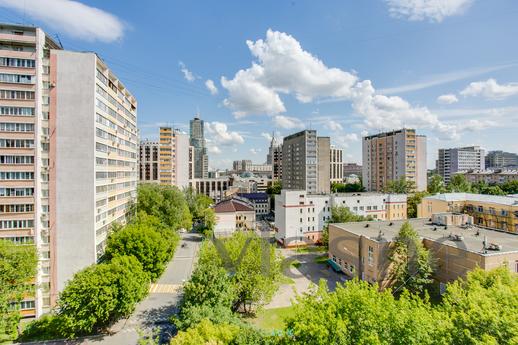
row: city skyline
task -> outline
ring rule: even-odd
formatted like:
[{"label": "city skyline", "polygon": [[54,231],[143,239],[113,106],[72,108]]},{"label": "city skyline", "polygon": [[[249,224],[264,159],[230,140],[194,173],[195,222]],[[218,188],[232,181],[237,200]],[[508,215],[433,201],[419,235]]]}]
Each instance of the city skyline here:
[{"label": "city skyline", "polygon": [[[513,15],[518,8],[511,0],[501,0],[489,3],[467,0],[453,2],[445,8],[419,8],[412,2],[378,0],[367,3],[330,2],[326,6],[296,1],[284,3],[264,2],[245,11],[241,4],[151,3],[143,10],[130,1],[125,7],[99,1],[65,2],[51,14],[52,1],[0,1],[0,21],[31,23],[58,37],[67,50],[96,51],[134,92],[139,102],[139,123],[141,138],[156,139],[157,127],[170,124],[187,132],[189,120],[199,111],[205,123],[211,168],[230,168],[233,160],[246,157],[256,162],[265,162],[272,128],[282,137],[306,128],[317,129],[320,135],[331,136],[332,144],[344,149],[344,161],[361,163],[361,136],[405,127],[414,128],[428,137],[428,166],[433,168],[439,148],[478,145],[487,150],[518,151],[518,144],[509,140],[518,126],[517,99],[518,62],[509,58],[518,54],[518,47],[506,43],[518,30]],[[262,97],[259,106],[238,91],[246,89],[251,96],[259,90]],[[81,20],[69,25],[70,15],[79,13],[88,19],[88,28]],[[301,67],[313,72],[308,78],[298,77]],[[158,71],[153,68],[160,60],[168,66]],[[242,21],[248,24],[245,30],[239,30]],[[268,81],[261,79],[255,72],[260,72]],[[238,12],[241,20],[232,20]]]}]

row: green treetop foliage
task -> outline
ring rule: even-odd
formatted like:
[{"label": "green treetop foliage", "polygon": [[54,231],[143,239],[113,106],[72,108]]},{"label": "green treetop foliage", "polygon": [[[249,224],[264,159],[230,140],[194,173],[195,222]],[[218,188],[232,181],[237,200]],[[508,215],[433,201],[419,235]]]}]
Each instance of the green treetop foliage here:
[{"label": "green treetop foliage", "polygon": [[331,191],[334,193],[341,193],[360,192],[364,192],[365,190],[361,183],[338,183],[335,182],[331,183]]},{"label": "green treetop foliage", "polygon": [[[134,256],[142,265],[145,272],[147,272],[152,280],[156,279],[160,276],[171,257],[174,250],[172,247],[172,241],[162,236],[160,232],[147,224],[134,223],[128,225],[121,231],[112,234],[108,239],[105,254],[105,259],[110,260],[116,257],[127,255]],[[170,236],[177,236],[175,233]]]},{"label": "green treetop foliage", "polygon": [[449,322],[441,318],[439,313],[427,301],[406,293],[396,299],[389,290],[379,292],[377,285],[371,285],[364,281],[352,280],[343,285],[339,284],[334,292],[329,292],[326,285],[322,280],[317,292],[298,298],[298,303],[294,305],[295,311],[293,315],[287,318],[284,344],[309,344],[316,345],[339,344],[343,345],[372,344],[447,344],[448,334],[443,333],[444,325]]},{"label": "green treetop foliage", "polygon": [[518,344],[518,276],[510,272],[507,266],[503,266],[490,272],[479,269],[469,272],[466,279],[460,279],[449,285],[443,300],[442,310],[451,320],[453,324],[451,331],[453,339],[452,344]]},{"label": "green treetop foliage", "polygon": [[447,187],[449,193],[450,192],[471,192],[471,184],[463,174],[455,174],[450,178],[450,182]]},{"label": "green treetop foliage", "polygon": [[507,194],[500,186],[496,185],[489,185],[485,182],[481,181],[476,183],[471,184],[471,192],[479,194],[498,195],[505,195]]},{"label": "green treetop foliage", "polygon": [[391,268],[391,277],[395,290],[399,293],[404,289],[414,293],[420,293],[424,292],[424,288],[429,285],[432,281],[431,277],[433,273],[433,260],[430,251],[425,248],[418,234],[408,222],[405,222],[400,229],[396,238],[390,254]]},{"label": "green treetop foliage", "polygon": [[186,188],[184,191],[185,197],[191,214],[193,219],[196,223],[196,230],[205,232],[210,233],[213,229],[215,225],[215,213],[212,207],[214,201],[209,197],[204,194],[197,193],[191,188]]},{"label": "green treetop foliage", "polygon": [[443,179],[440,175],[436,174],[434,174],[429,178],[428,183],[428,189],[427,187],[428,193],[429,193],[433,195],[442,193],[446,192],[446,186]]},{"label": "green treetop foliage", "polygon": [[237,319],[232,312],[232,307],[237,299],[237,295],[229,272],[222,267],[213,262],[204,262],[204,264],[198,265],[190,279],[184,286],[183,291],[183,299],[179,316],[173,320],[173,321],[178,328],[184,330],[195,325],[205,318],[216,323],[236,323]]},{"label": "green treetop foliage", "polygon": [[171,345],[199,345],[206,344],[223,345],[230,344],[236,337],[239,332],[239,328],[237,325],[223,324],[215,324],[208,320],[202,320],[201,322],[186,331],[181,331],[171,340]]},{"label": "green treetop foliage", "polygon": [[276,180],[272,182],[272,184],[267,187],[267,191],[266,191],[270,196],[276,194],[281,194],[282,186],[282,185],[281,181],[277,180]]},{"label": "green treetop foliage", "polygon": [[141,184],[138,188],[138,202],[137,207],[138,211],[143,211],[149,215],[157,216],[165,225],[175,230],[183,228],[189,230],[192,226],[192,218],[188,204],[183,193],[178,188],[170,186],[164,186],[156,184]]},{"label": "green treetop foliage", "polygon": [[[134,309],[135,304],[147,294],[149,283],[149,276],[143,271],[140,263],[133,257],[118,257],[108,263],[93,265],[75,274],[73,278],[59,295],[58,302],[59,307],[57,317],[59,321],[58,326],[58,333],[65,337],[73,337],[84,334],[89,334],[108,325],[121,317],[128,316]],[[37,334],[39,324],[37,322],[28,329],[28,334]]]},{"label": "green treetop foliage", "polygon": [[403,176],[397,180],[393,180],[389,181],[385,189],[386,194],[387,193],[402,194],[408,194],[413,192],[416,188],[415,182],[413,181],[407,180],[405,176]]},{"label": "green treetop foliage", "polygon": [[275,249],[272,245],[260,239],[257,235],[240,232],[236,232],[232,237],[217,242],[218,250],[212,242],[206,242],[202,247],[200,254],[199,265],[204,265],[210,262],[214,262],[220,267],[224,267],[231,276],[232,285],[236,295],[233,304],[234,310],[239,310],[245,312],[251,312],[253,306],[261,306],[269,301],[277,289],[279,280],[281,276],[281,260],[276,254]]},{"label": "green treetop foliage", "polygon": [[37,253],[34,245],[24,245],[16,244],[11,241],[4,240],[0,240],[0,343],[4,341],[12,340],[16,338],[18,334],[18,324],[21,317],[19,310],[19,304],[25,295],[29,295],[35,292],[32,285],[35,276],[37,267]]},{"label": "green treetop foliage", "polygon": [[514,180],[505,183],[501,185],[502,190],[507,194],[518,194],[518,180]]},{"label": "green treetop foliage", "polygon": [[417,192],[412,194],[408,195],[407,200],[407,217],[410,218],[416,218],[417,216],[417,208],[420,203],[421,203],[423,198],[429,194],[426,192]]}]

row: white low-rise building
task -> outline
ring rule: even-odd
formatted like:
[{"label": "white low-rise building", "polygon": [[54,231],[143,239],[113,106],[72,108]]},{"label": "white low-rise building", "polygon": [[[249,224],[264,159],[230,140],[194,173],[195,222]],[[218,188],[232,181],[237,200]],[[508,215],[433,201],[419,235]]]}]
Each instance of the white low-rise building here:
[{"label": "white low-rise building", "polygon": [[358,193],[318,194],[308,194],[304,191],[282,190],[280,195],[275,196],[275,213],[276,240],[285,246],[290,246],[305,243],[318,243],[321,239],[323,229],[327,222],[331,220],[331,210],[333,206],[339,206],[346,207],[354,213],[365,217],[370,216],[375,220],[398,220],[407,218],[407,198],[406,194]]},{"label": "white low-rise building", "polygon": [[219,237],[232,235],[237,230],[251,230],[255,229],[256,214],[253,205],[241,199],[232,198],[233,199],[224,200],[216,204],[214,208],[216,220],[214,231],[215,236]]}]

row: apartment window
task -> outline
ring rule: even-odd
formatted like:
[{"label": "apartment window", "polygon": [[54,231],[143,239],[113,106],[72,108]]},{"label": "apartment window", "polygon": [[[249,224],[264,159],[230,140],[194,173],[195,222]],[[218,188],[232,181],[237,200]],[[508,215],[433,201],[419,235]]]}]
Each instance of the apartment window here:
[{"label": "apartment window", "polygon": [[0,139],[0,147],[5,148],[33,148],[34,146],[34,140],[25,139]]},{"label": "apartment window", "polygon": [[8,83],[21,84],[34,84],[35,78],[36,77],[32,75],[28,75],[10,74],[0,73],[0,82]]},{"label": "apartment window", "polygon": [[34,116],[35,112],[34,108],[28,107],[13,107],[1,106],[0,109],[0,115],[9,116]]},{"label": "apartment window", "polygon": [[33,100],[35,96],[35,92],[33,91],[29,91],[9,90],[0,90],[0,99],[4,99],[25,100]]},{"label": "apartment window", "polygon": [[21,229],[32,228],[34,225],[34,221],[31,219],[27,220],[4,220],[0,221],[0,229],[8,229],[6,230],[15,229]]},{"label": "apartment window", "polygon": [[506,216],[506,218],[509,214],[507,210],[501,210],[501,214],[502,216]]},{"label": "apartment window", "polygon": [[34,188],[0,188],[0,197],[16,196],[17,197],[31,196],[34,195]]},{"label": "apartment window", "polygon": [[0,164],[33,164],[34,162],[34,156],[27,156],[7,155],[0,155]]},{"label": "apartment window", "polygon": [[300,211],[301,215],[303,212],[303,210],[301,208]]},{"label": "apartment window", "polygon": [[300,217],[300,223],[304,222],[303,221],[302,217],[301,219]]},{"label": "apartment window", "polygon": [[373,266],[374,258],[374,251],[373,247],[369,246],[368,249],[368,262],[369,266]]},{"label": "apartment window", "polygon": [[0,180],[33,180],[34,178],[34,172],[22,172],[18,171],[10,172],[1,171],[0,174]]},{"label": "apartment window", "polygon": [[35,309],[35,301],[21,301],[20,304],[20,309],[22,310],[26,310]]},{"label": "apartment window", "polygon": [[3,205],[0,205],[0,214],[5,213],[21,213],[32,212],[33,210],[33,204],[7,204]]},{"label": "apartment window", "polygon": [[34,132],[34,124],[30,123],[0,123],[0,131],[7,132]]}]

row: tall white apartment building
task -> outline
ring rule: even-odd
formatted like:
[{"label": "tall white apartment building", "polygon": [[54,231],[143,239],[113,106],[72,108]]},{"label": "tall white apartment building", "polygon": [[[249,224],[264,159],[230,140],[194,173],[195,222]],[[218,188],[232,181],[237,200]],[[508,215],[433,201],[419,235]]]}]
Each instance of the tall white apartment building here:
[{"label": "tall white apartment building", "polygon": [[370,216],[375,220],[398,220],[407,218],[407,198],[406,194],[358,193],[318,194],[309,194],[305,191],[287,190],[282,190],[280,195],[275,196],[275,222],[276,232],[275,236],[278,242],[285,246],[291,246],[306,243],[315,243],[321,240],[322,231],[327,222],[331,219],[331,211],[333,206],[346,207],[356,215]]},{"label": "tall white apartment building", "polygon": [[459,171],[476,170],[484,170],[485,164],[485,151],[478,146],[472,146],[466,147],[444,149],[438,149],[438,158],[436,162],[437,173],[442,177],[445,183],[449,183],[452,176]]},{"label": "tall white apartment building", "polygon": [[39,28],[0,23],[0,238],[24,244],[35,244],[40,259],[35,280],[36,290],[34,296],[26,296],[21,306],[23,316],[37,317],[50,310],[59,292],[74,273],[95,262],[103,252],[108,229],[114,221],[125,223],[129,206],[136,193],[137,169],[137,153],[136,100],[102,61],[94,53],[77,53],[65,51]]},{"label": "tall white apartment building", "polygon": [[363,186],[369,191],[376,191],[380,192],[384,190],[390,181],[397,180],[404,176],[407,180],[415,183],[417,192],[427,190],[426,136],[420,135],[416,135],[415,129],[408,129],[404,129],[363,137],[363,161],[362,176]]},{"label": "tall white apartment building", "polygon": [[344,166],[343,159],[343,150],[334,146],[330,146],[330,183],[342,183],[344,179],[344,174],[343,170]]},{"label": "tall white apartment building", "polygon": [[52,272],[51,297],[55,298],[57,293],[63,289],[67,281],[79,270],[97,261],[104,251],[109,230],[113,223],[125,223],[129,214],[130,206],[136,197],[136,190],[138,178],[138,161],[137,102],[133,96],[100,58],[95,53],[81,53],[53,49],[50,54],[50,118],[49,122],[50,136],[50,168],[51,242],[51,257],[54,261]]}]

